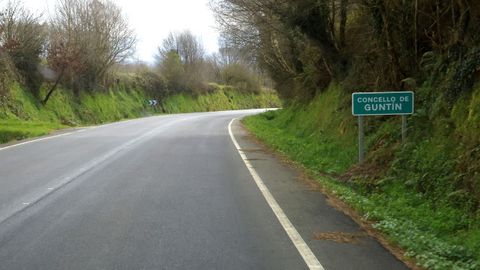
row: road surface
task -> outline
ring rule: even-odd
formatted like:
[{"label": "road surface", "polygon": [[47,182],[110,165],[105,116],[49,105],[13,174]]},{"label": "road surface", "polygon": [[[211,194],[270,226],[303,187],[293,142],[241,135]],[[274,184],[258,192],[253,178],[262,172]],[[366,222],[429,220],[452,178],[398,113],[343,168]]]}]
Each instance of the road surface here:
[{"label": "road surface", "polygon": [[187,114],[151,117],[84,129],[0,149],[0,269],[214,269],[403,269],[407,269],[373,239],[364,236],[359,242],[345,243],[313,239],[316,233],[340,232],[357,234],[362,231],[351,219],[329,206],[321,193],[309,189],[296,179],[298,175],[247,139],[238,122],[231,119],[260,112],[260,110],[224,112]]}]

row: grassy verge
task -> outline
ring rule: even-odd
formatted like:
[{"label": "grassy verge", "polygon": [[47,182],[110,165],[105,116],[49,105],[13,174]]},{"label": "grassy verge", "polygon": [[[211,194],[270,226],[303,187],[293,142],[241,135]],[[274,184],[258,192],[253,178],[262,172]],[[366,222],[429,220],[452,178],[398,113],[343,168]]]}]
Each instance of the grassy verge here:
[{"label": "grassy verge", "polygon": [[21,140],[26,138],[35,137],[46,135],[57,129],[65,128],[66,126],[56,123],[24,121],[16,120],[0,120],[0,144],[16,140]]},{"label": "grassy verge", "polygon": [[210,111],[235,110],[242,109],[264,108],[281,107],[281,103],[276,93],[268,91],[257,93],[252,93],[239,91],[227,86],[214,85],[214,91],[204,94],[195,96],[188,94],[178,94],[167,97],[162,103],[163,110],[167,113],[205,112]]},{"label": "grassy verge", "polygon": [[[74,126],[94,124],[117,121],[122,119],[139,117],[149,113],[155,113],[146,104],[147,97],[139,90],[130,90],[120,89],[116,91],[98,92],[87,94],[83,94],[77,98],[71,91],[63,89],[58,89],[52,96],[46,106],[44,106],[18,83],[14,82],[10,84],[8,96],[0,98],[0,143],[4,143],[15,140],[19,140],[32,137],[36,137],[48,134],[55,130]],[[42,89],[41,95],[44,97],[46,89]]]},{"label": "grassy verge", "polygon": [[[266,91],[257,94],[238,91],[230,87],[214,85],[214,91],[196,96],[185,94],[172,95],[163,100],[161,107],[153,108],[149,106],[147,100],[149,99],[141,89],[126,89],[122,87],[113,91],[83,93],[78,97],[68,90],[59,88],[51,97],[46,106],[41,105],[39,101],[17,83],[13,82],[9,88],[9,95],[5,97],[0,96],[0,143],[45,135],[55,130],[73,126],[97,124],[140,117],[158,113],[179,113],[211,111],[269,107],[280,107],[279,97],[273,92]],[[45,96],[46,89],[42,89],[41,96]]]},{"label": "grassy verge", "polygon": [[[383,164],[378,159],[388,159],[383,173],[374,182],[360,175],[346,182],[338,180],[334,177],[325,177],[325,173],[342,176],[350,173],[356,159],[356,134],[354,120],[348,111],[348,100],[336,86],[332,88],[306,106],[294,106],[283,110],[245,118],[244,123],[247,128],[268,145],[304,167],[319,183],[355,209],[366,219],[373,223],[375,228],[384,233],[391,242],[403,248],[406,252],[405,256],[413,258],[421,267],[429,269],[480,269],[480,223],[477,215],[454,203],[459,200],[442,200],[435,197],[440,188],[420,192],[412,182],[433,178],[439,187],[444,181],[439,176],[447,175],[449,160],[443,152],[451,153],[446,151],[449,144],[441,135],[423,139],[402,148],[391,141],[398,141],[397,137],[390,138],[385,134],[395,134],[399,126],[395,119],[385,121],[374,130],[369,130],[367,144],[371,150],[368,164]],[[406,157],[411,159],[412,165],[407,166],[399,165],[398,162],[406,162]],[[418,177],[410,166],[415,166],[422,174]],[[457,194],[444,194],[443,197],[458,196]],[[385,144],[389,141],[388,147],[378,147],[379,144]]]}]

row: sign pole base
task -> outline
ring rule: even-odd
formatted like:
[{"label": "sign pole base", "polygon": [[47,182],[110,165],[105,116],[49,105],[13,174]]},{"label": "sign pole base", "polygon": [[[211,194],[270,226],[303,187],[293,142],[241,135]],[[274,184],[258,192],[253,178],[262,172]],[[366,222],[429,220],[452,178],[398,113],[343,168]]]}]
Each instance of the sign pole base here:
[{"label": "sign pole base", "polygon": [[405,144],[406,143],[407,135],[407,117],[406,115],[402,115],[402,144]]},{"label": "sign pole base", "polygon": [[362,116],[358,116],[358,130],[359,134],[358,138],[359,148],[359,162],[361,165],[364,161],[365,157],[365,148],[364,141],[365,136],[364,131],[364,117]]}]

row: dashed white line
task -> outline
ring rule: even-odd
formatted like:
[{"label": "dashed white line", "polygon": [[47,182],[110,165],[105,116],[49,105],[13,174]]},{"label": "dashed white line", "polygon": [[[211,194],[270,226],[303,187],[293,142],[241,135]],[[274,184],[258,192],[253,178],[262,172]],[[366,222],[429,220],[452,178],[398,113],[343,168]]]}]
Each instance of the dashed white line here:
[{"label": "dashed white line", "polygon": [[246,154],[242,151],[240,146],[232,132],[232,124],[237,119],[232,119],[228,126],[229,133],[232,141],[250,173],[265,199],[279,221],[285,231],[297,249],[307,265],[310,269],[321,270],[325,270],[319,261],[288,218],[271,193],[261,178],[247,158]]}]

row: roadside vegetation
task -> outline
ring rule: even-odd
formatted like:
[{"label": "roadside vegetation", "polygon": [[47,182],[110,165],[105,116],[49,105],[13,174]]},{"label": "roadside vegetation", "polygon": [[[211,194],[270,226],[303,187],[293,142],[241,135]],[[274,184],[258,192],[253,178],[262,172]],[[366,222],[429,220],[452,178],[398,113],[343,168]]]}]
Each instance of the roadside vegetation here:
[{"label": "roadside vegetation", "polygon": [[205,112],[211,111],[234,110],[254,108],[276,108],[281,106],[281,102],[277,94],[273,91],[265,91],[261,94],[251,93],[246,93],[229,86],[224,87],[213,84],[209,86],[213,88],[211,92],[196,96],[183,94],[179,94],[167,97],[163,102],[162,106],[162,110],[167,113]]},{"label": "roadside vegetation", "polygon": [[[255,63],[249,62],[241,51],[221,46],[219,53],[207,54],[200,39],[190,32],[172,33],[159,47],[155,63],[147,64],[134,60],[137,39],[122,11],[112,0],[58,0],[50,17],[35,14],[24,8],[21,1],[0,1],[0,143],[48,134],[56,129],[109,122],[161,113],[171,113],[256,108],[265,106],[280,107],[281,103],[267,76],[258,75]],[[150,105],[150,100],[156,100],[156,106]]]},{"label": "roadside vegetation", "polygon": [[[306,106],[295,105],[279,111],[273,111],[257,116],[249,117],[244,120],[246,127],[269,146],[282,153],[302,167],[323,186],[327,188],[362,214],[363,218],[373,223],[375,228],[386,234],[391,241],[404,249],[407,256],[416,259],[419,265],[428,269],[478,269],[480,254],[479,241],[480,237],[479,220],[476,214],[471,213],[467,200],[468,192],[455,192],[451,182],[460,174],[454,172],[455,166],[461,161],[449,158],[456,152],[462,158],[462,146],[456,145],[442,134],[426,138],[411,138],[405,146],[399,145],[400,137],[400,120],[393,118],[373,128],[368,137],[368,143],[370,150],[367,163],[361,166],[357,165],[357,135],[354,120],[348,110],[340,111],[338,106],[348,97],[343,96],[339,87],[335,85]],[[418,188],[418,181],[433,181],[422,192]],[[376,145],[387,141],[391,146],[378,147]]]},{"label": "roadside vegetation", "polygon": [[[480,60],[480,37],[477,30],[480,25],[480,5],[477,1],[465,0],[446,1],[326,0],[272,1],[247,0],[216,0],[211,2],[224,33],[231,45],[251,52],[262,69],[272,78],[274,85],[285,102],[285,109],[247,118],[244,123],[256,136],[304,167],[324,186],[355,208],[391,240],[406,251],[405,255],[415,260],[418,265],[427,269],[480,269],[480,84],[479,80]],[[367,144],[368,152],[366,162],[357,165],[357,133],[356,120],[351,114],[351,93],[361,91],[388,91],[393,90],[413,90],[416,96],[416,113],[409,118],[408,141],[401,145],[401,117],[367,117],[366,122]]]}]

